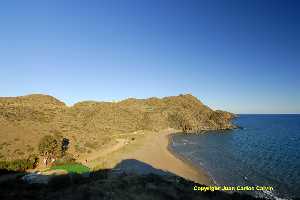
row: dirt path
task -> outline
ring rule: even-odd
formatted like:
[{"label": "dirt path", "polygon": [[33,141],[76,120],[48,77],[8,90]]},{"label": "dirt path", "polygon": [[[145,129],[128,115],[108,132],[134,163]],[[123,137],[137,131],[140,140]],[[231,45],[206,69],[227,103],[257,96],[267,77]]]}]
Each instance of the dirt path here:
[{"label": "dirt path", "polygon": [[[91,168],[94,166],[94,161],[102,157],[104,157],[120,149],[125,146],[128,142],[128,139],[119,138],[115,140],[117,143],[110,147],[100,151],[96,151],[92,153],[87,155],[85,158],[81,158],[79,161],[83,163],[85,165]],[[86,161],[87,159],[87,163]]]}]

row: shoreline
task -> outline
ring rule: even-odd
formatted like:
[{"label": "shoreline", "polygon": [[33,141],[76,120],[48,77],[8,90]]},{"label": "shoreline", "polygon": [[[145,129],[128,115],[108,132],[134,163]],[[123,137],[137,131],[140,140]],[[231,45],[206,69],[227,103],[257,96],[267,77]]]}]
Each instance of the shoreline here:
[{"label": "shoreline", "polygon": [[167,147],[169,152],[178,159],[182,162],[183,162],[193,169],[198,171],[200,173],[205,175],[210,180],[208,180],[211,184],[208,185],[211,186],[217,186],[217,184],[213,178],[207,170],[200,166],[196,165],[190,160],[175,152],[172,148],[172,143],[173,139],[172,137],[176,134],[182,132],[174,132],[176,133],[171,133],[167,135],[169,142]]},{"label": "shoreline", "polygon": [[[211,185],[215,185],[211,177],[207,174],[205,170],[192,164],[191,162],[187,160],[182,158],[170,149],[170,145],[172,134],[178,133],[180,131],[173,129],[168,129],[157,132],[153,132],[147,133],[143,136],[137,139],[131,143],[124,146],[120,149],[105,156],[102,156],[89,163],[89,166],[95,170],[103,168],[119,168],[123,161],[134,160],[152,167],[152,168],[176,175],[192,181],[199,184]],[[147,173],[147,167],[137,168],[132,164],[126,164],[124,171],[128,170],[128,172]],[[148,173],[152,173],[149,170]]]}]

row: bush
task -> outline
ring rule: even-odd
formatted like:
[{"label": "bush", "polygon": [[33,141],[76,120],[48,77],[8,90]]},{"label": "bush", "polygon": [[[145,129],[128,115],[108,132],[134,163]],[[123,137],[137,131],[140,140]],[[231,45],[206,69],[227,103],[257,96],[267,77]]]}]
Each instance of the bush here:
[{"label": "bush", "polygon": [[44,136],[41,140],[38,147],[40,155],[48,158],[55,158],[55,159],[64,157],[68,149],[69,145],[69,139],[65,138],[58,134],[54,135],[56,136],[48,135]]},{"label": "bush", "polygon": [[39,151],[40,155],[44,156],[47,155],[55,157],[57,157],[59,156],[61,152],[61,148],[59,140],[55,137],[51,135],[45,135],[41,140],[39,144]]},{"label": "bush", "polygon": [[72,164],[76,163],[76,159],[70,154],[66,154],[63,158],[58,159],[54,161],[53,165],[56,166],[58,166],[68,164]]},{"label": "bush", "polygon": [[38,162],[38,157],[34,156],[36,155],[32,155],[27,159],[20,159],[9,161],[0,161],[0,169],[4,169],[14,171],[24,171],[28,169],[32,169],[35,168]]}]

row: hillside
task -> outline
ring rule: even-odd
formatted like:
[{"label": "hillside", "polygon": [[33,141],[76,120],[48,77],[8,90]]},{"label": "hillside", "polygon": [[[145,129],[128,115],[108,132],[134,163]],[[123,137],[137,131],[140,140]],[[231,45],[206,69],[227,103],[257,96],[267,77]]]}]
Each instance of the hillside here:
[{"label": "hillside", "polygon": [[77,155],[90,152],[110,142],[114,142],[112,136],[120,134],[124,134],[140,130],[158,131],[169,127],[192,133],[211,130],[222,130],[235,128],[230,121],[235,115],[222,111],[214,111],[205,105],[193,96],[189,94],[163,98],[135,99],[131,98],[116,103],[110,102],[98,102],[90,101],[80,102],[71,107],[53,97],[46,95],[31,95],[19,97],[0,97],[0,160],[23,158],[37,151],[37,147],[40,140],[43,136],[58,134],[70,139],[71,144],[70,148],[70,152]]}]

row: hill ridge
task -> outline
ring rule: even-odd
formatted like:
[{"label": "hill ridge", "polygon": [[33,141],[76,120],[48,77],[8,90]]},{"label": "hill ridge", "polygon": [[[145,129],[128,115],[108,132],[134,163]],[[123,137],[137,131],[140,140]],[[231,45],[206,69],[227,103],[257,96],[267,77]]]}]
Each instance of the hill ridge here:
[{"label": "hill ridge", "polygon": [[167,128],[173,128],[185,132],[190,133],[215,130],[226,130],[236,127],[231,123],[231,119],[236,115],[222,111],[214,111],[205,105],[191,94],[159,98],[153,97],[146,99],[137,99],[131,98],[116,102],[90,101],[85,101],[79,102],[69,107],[63,102],[49,95],[37,94],[32,94],[18,97],[0,97],[0,158],[17,158],[26,156],[28,151],[36,148],[39,141],[43,136],[48,135],[59,134],[70,139],[72,146],[71,152],[78,154],[91,150],[90,146],[100,146],[110,141],[112,136],[141,130],[158,132]]}]

